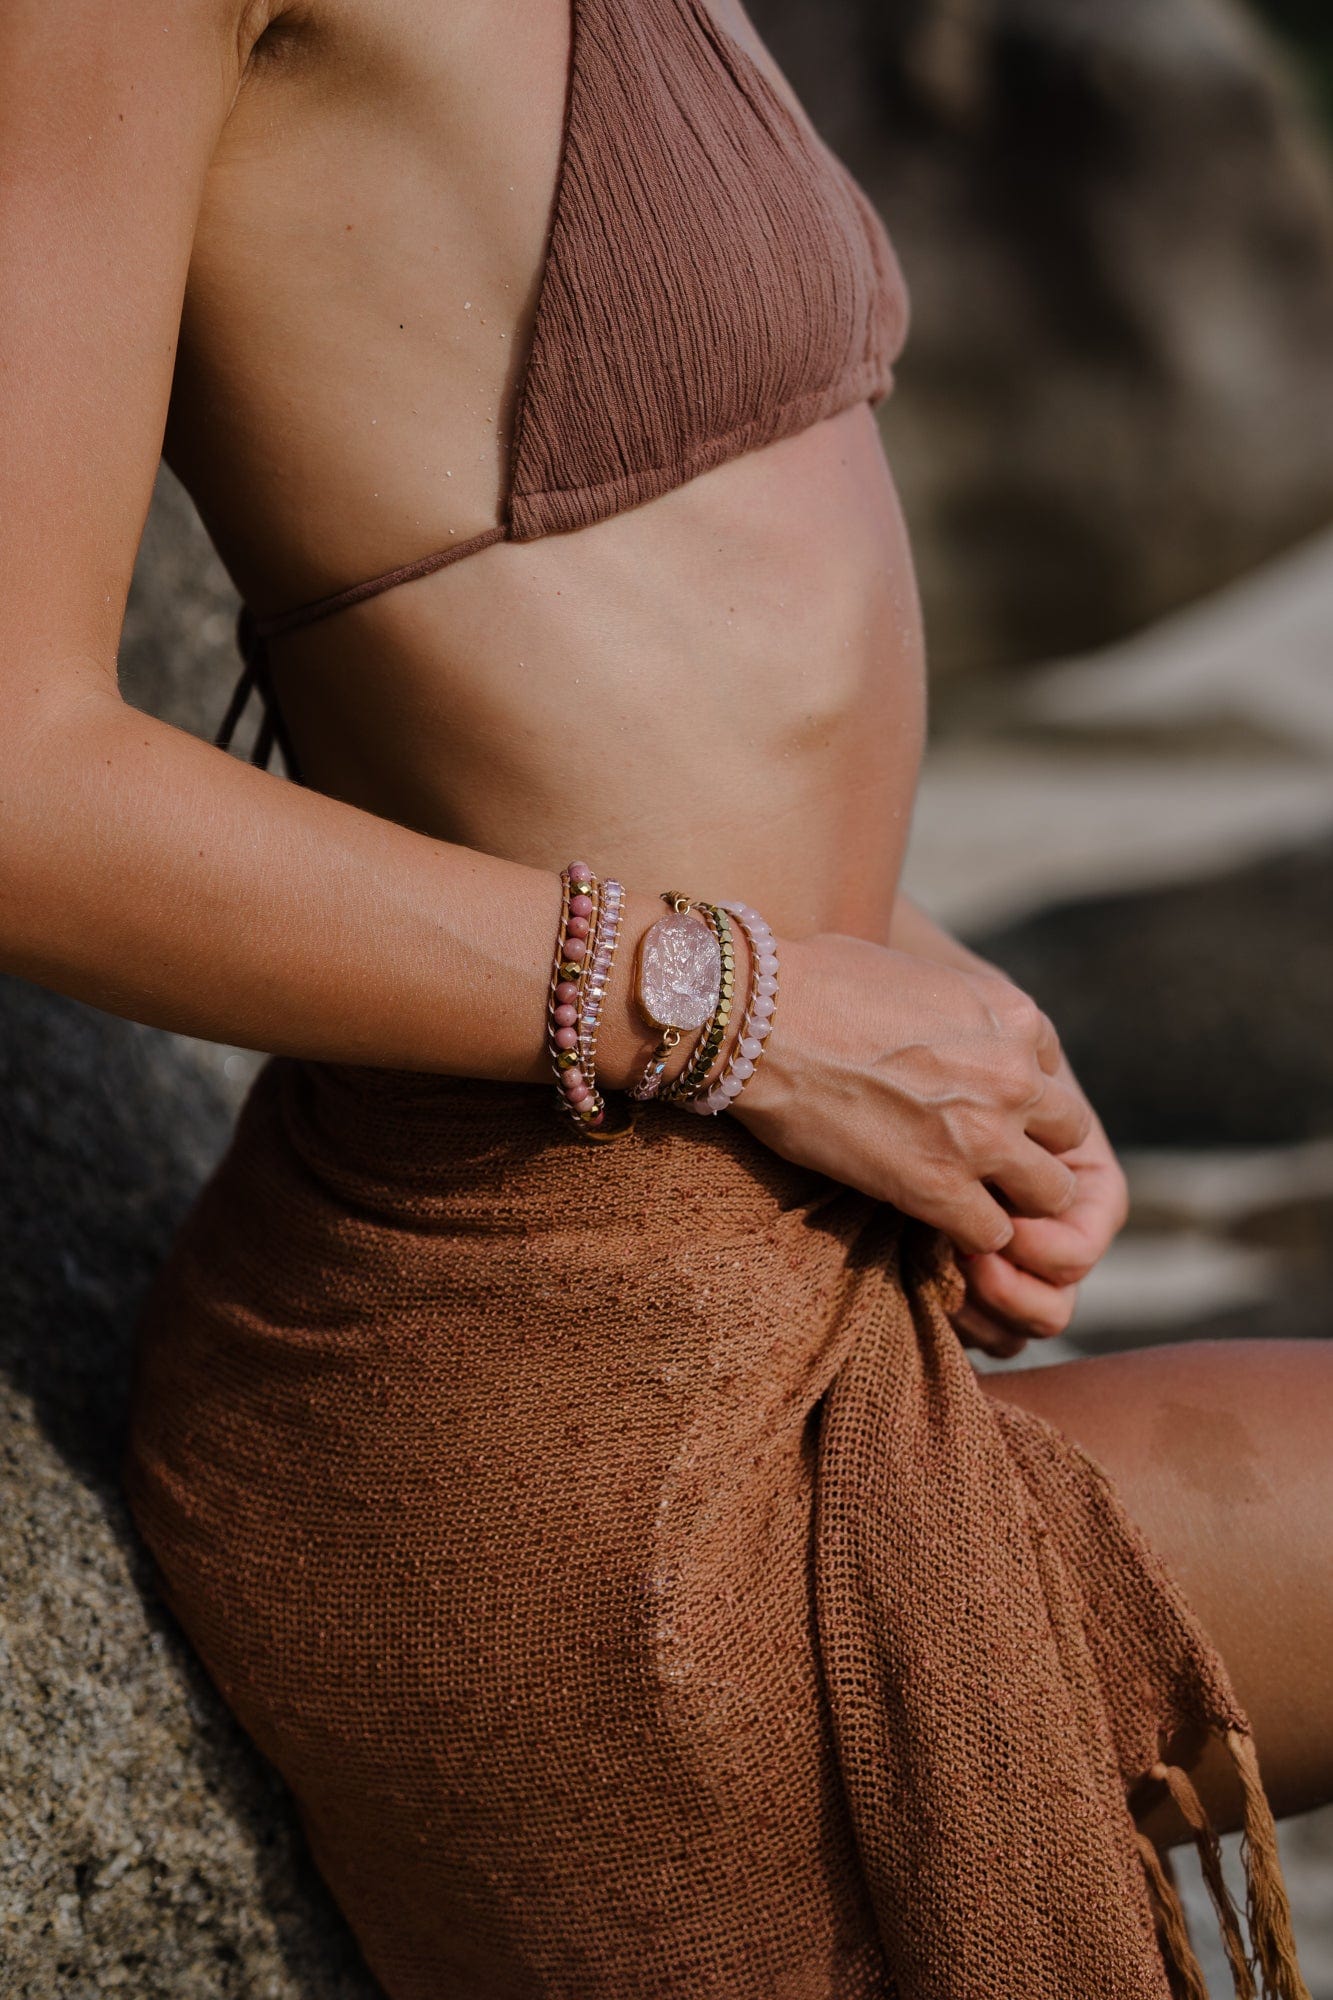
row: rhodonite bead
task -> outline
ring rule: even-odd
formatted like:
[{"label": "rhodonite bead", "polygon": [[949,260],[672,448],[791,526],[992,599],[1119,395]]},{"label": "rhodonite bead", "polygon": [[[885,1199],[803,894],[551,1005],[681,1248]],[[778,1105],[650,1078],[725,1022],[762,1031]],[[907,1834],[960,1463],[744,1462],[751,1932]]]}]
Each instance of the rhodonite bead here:
[{"label": "rhodonite bead", "polygon": [[570,896],[569,903],[569,911],[571,916],[578,916],[586,918],[592,914],[593,904],[591,896],[585,893],[575,893]]},{"label": "rhodonite bead", "polygon": [[555,1008],[553,1017],[558,1027],[575,1026],[577,1021],[577,1007],[571,1003],[562,1003]]},{"label": "rhodonite bead", "polygon": [[578,1043],[577,1030],[571,1026],[561,1026],[555,1032],[554,1039],[556,1046],[563,1050],[572,1050],[576,1048]]},{"label": "rhodonite bead", "polygon": [[562,980],[557,985],[555,991],[556,1004],[565,1005],[576,1003],[578,998],[578,984],[572,981]]}]

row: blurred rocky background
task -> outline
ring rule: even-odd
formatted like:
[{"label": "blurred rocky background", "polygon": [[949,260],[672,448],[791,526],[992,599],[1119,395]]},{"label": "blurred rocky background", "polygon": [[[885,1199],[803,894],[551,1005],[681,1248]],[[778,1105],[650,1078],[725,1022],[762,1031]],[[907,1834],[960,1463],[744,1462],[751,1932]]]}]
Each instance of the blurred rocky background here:
[{"label": "blurred rocky background", "polygon": [[[1053,1015],[1131,1171],[1132,1224],[1089,1285],[1071,1335],[1043,1358],[1165,1339],[1333,1334],[1333,672],[1333,14],[1317,0],[752,0],[752,12],[827,135],[879,199],[914,294],[914,330],[884,426],[915,537],[935,668],[934,730],[909,872],[916,893],[1031,987]],[[241,1740],[156,1602],[119,1499],[116,1479],[135,1303],[227,1129],[254,1058],[136,1028],[11,981],[0,988],[0,1876],[0,1992],[27,2000],[373,2000],[374,1988],[307,1862],[281,1786]],[[121,654],[127,697],[187,728],[211,734],[231,684],[233,596],[186,498],[164,473],[141,553]],[[1333,2000],[1333,1814],[1282,1829],[1313,2000]]]}]

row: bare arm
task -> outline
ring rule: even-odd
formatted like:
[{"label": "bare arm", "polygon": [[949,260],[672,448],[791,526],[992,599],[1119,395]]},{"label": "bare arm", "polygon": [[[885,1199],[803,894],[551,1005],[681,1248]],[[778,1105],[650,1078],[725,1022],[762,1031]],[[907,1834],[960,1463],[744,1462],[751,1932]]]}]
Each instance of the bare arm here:
[{"label": "bare arm", "polygon": [[[541,1021],[560,890],[555,875],[435,841],[251,769],[121,703],[114,667],[128,586],[160,450],[190,248],[205,172],[264,16],[224,0],[10,0],[0,25],[0,420],[0,603],[0,965],[110,1010],[194,1034],[308,1056],[535,1081],[546,1077]],[[628,1061],[643,1039],[625,1011],[607,1035]],[[656,913],[650,897],[632,899],[628,919],[639,925]]]}]

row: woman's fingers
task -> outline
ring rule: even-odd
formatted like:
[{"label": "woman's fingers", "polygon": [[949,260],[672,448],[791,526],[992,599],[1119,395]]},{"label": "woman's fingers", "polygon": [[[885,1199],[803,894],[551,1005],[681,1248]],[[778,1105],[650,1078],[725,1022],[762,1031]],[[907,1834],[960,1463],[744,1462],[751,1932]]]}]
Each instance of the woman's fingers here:
[{"label": "woman's fingers", "polygon": [[1078,1191],[1074,1203],[1059,1217],[1017,1218],[1006,1256],[1017,1266],[1055,1285],[1079,1284],[1100,1260],[1125,1222],[1127,1203],[1124,1176],[1108,1147],[1105,1156],[1086,1164],[1073,1162]]},{"label": "woman's fingers", "polygon": [[1075,1284],[1053,1285],[1012,1263],[1007,1253],[970,1258],[965,1266],[968,1288],[967,1307],[987,1317],[1011,1335],[1047,1339],[1063,1334],[1072,1320],[1078,1292]]},{"label": "woman's fingers", "polygon": [[1048,1016],[1039,1010],[1037,1021],[1036,1051],[1039,1063],[1044,1072],[1052,1076],[1056,1075],[1062,1064],[1062,1049],[1056,1029]]},{"label": "woman's fingers", "polygon": [[996,1253],[1004,1248],[1012,1238],[1015,1222],[997,1200],[979,1183],[940,1202],[922,1200],[909,1212],[943,1232],[965,1257]]},{"label": "woman's fingers", "polygon": [[998,1359],[1011,1359],[1023,1351],[1027,1344],[1027,1338],[1001,1325],[973,1306],[964,1305],[951,1319],[964,1347],[980,1349]]},{"label": "woman's fingers", "polygon": [[1052,1082],[1046,1086],[1039,1100],[1025,1118],[1025,1128],[1030,1138],[1053,1153],[1073,1152],[1085,1142],[1091,1129],[1092,1113],[1082,1093],[1062,1083]]},{"label": "woman's fingers", "polygon": [[988,1181],[1000,1189],[1016,1215],[1032,1217],[1048,1217],[1061,1215],[1070,1208],[1077,1196],[1077,1179],[1072,1169],[1038,1144],[1025,1139],[1012,1157],[988,1175]]}]

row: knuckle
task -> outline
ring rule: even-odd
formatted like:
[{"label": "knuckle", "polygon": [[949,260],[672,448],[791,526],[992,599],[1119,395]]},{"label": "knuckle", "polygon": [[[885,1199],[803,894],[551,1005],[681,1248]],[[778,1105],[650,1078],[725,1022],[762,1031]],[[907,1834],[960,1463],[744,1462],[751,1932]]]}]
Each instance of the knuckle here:
[{"label": "knuckle", "polygon": [[1011,1050],[996,1067],[995,1078],[997,1098],[1006,1109],[1028,1109],[1041,1094],[1040,1082],[1034,1075],[1032,1063],[1026,1051]]},{"label": "knuckle", "polygon": [[1035,1041],[1041,1030],[1045,1018],[1035,1001],[1018,986],[1006,982],[999,1008],[1000,1018],[1010,1033]]}]

